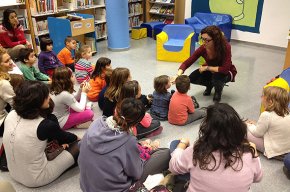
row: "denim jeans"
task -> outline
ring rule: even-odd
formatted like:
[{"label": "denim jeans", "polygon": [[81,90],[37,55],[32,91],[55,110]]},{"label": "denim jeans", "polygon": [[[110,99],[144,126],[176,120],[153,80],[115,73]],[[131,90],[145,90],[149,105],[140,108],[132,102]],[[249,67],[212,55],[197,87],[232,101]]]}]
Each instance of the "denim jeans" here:
[{"label": "denim jeans", "polygon": [[289,153],[285,156],[284,160],[284,164],[285,166],[288,170],[289,172],[290,170],[290,153]]}]

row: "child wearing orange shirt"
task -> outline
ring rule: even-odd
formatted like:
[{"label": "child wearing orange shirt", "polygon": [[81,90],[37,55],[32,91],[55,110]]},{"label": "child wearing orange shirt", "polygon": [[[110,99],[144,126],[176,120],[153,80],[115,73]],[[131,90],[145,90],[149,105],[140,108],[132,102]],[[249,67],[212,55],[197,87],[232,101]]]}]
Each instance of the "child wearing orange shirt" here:
[{"label": "child wearing orange shirt", "polygon": [[98,98],[99,94],[101,91],[106,85],[105,79],[104,78],[106,69],[111,68],[111,61],[110,59],[105,57],[102,57],[97,60],[95,68],[91,76],[91,78],[89,82],[91,87],[91,89],[88,93],[87,96],[90,101],[94,101],[94,102],[98,101]]},{"label": "child wearing orange shirt", "polygon": [[72,50],[73,52],[76,48],[76,39],[75,41],[72,37],[68,36],[69,37],[66,37],[64,42],[65,46],[58,54],[57,56],[58,58],[61,62],[63,64],[67,67],[68,67],[74,72],[75,70],[75,66],[74,68],[75,62],[75,60],[73,56],[72,55]]},{"label": "child wearing orange shirt", "polygon": [[176,87],[177,91],[172,95],[169,106],[168,118],[168,122],[175,125],[185,125],[197,120],[203,118],[206,114],[204,110],[195,110],[193,100],[187,93],[190,88],[190,81],[189,77],[185,75],[181,75],[176,78]]}]

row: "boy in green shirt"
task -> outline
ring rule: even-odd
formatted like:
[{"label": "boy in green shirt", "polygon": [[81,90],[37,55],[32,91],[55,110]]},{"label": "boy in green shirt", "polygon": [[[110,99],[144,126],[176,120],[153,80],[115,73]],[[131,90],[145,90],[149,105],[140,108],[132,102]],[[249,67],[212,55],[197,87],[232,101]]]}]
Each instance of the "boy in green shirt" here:
[{"label": "boy in green shirt", "polygon": [[42,73],[33,66],[36,61],[35,53],[34,53],[33,49],[29,48],[24,48],[20,49],[18,58],[21,62],[20,69],[22,71],[23,75],[26,80],[35,80],[44,81],[44,82],[49,84],[51,83],[51,79],[46,75]]}]

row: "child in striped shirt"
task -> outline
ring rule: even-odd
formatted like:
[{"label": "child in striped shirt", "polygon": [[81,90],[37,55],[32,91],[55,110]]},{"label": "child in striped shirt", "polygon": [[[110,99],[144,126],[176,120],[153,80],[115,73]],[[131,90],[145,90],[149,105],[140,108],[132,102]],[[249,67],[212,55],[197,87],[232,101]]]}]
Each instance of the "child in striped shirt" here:
[{"label": "child in striped shirt", "polygon": [[89,81],[91,73],[93,72],[93,68],[91,62],[89,62],[89,60],[92,56],[92,54],[91,47],[87,45],[83,45],[79,50],[77,54],[77,58],[79,58],[79,59],[75,65],[75,76],[78,83],[81,83],[85,81]]}]

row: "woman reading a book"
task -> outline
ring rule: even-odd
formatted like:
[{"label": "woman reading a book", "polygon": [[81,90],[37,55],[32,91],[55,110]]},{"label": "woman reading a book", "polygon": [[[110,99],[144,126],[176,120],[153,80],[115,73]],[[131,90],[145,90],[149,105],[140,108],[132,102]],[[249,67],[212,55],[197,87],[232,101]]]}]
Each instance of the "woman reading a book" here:
[{"label": "woman reading a book", "polygon": [[182,75],[186,69],[190,67],[199,57],[203,57],[205,61],[199,68],[192,72],[189,76],[191,83],[206,86],[206,88],[203,94],[205,96],[210,95],[213,86],[215,90],[213,101],[218,102],[221,100],[221,96],[224,85],[228,82],[234,82],[237,71],[235,67],[232,63],[231,56],[231,46],[226,40],[221,30],[216,26],[209,26],[201,30],[201,39],[203,43],[187,60],[182,63],[178,70],[177,76]]},{"label": "woman reading a book", "polygon": [[19,50],[26,47],[31,48],[31,44],[26,40],[24,33],[23,27],[19,22],[17,18],[17,15],[15,11],[10,9],[6,9],[3,13],[3,18],[2,25],[0,25],[0,42],[1,46],[5,48],[8,52],[12,59],[14,59],[18,57]]}]

